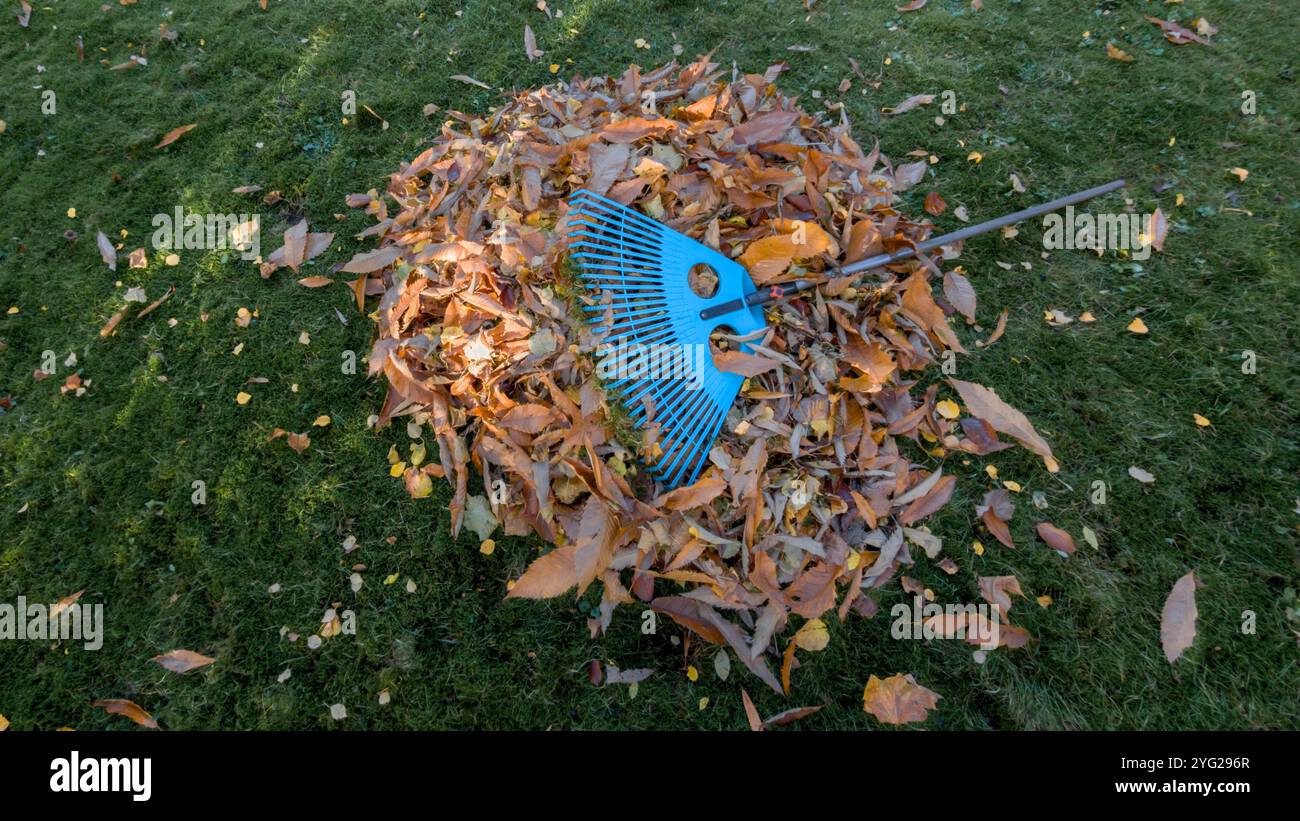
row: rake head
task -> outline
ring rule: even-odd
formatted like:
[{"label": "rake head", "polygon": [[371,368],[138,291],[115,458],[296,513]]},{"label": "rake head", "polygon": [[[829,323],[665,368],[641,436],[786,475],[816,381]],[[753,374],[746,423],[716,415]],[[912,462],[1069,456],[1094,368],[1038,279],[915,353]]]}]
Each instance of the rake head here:
[{"label": "rake head", "polygon": [[[652,477],[670,487],[693,483],[707,462],[708,452],[743,382],[742,375],[720,371],[714,364],[708,343],[711,332],[723,325],[742,337],[765,328],[762,306],[741,309],[707,320],[701,318],[702,310],[754,294],[756,287],[744,268],[711,249],[623,205],[581,189],[569,197],[568,248],[582,270],[583,284],[599,302],[584,308],[602,344],[597,351],[597,372],[603,376],[636,427],[658,423],[660,452],[651,468]],[[688,281],[692,267],[705,264],[718,276],[717,290],[707,299],[696,294]]]}]

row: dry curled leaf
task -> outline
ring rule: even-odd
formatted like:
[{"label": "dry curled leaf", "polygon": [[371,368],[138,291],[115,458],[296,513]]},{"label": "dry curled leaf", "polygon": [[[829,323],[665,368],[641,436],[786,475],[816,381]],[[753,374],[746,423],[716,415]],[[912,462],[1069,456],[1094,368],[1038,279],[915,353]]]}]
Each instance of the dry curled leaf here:
[{"label": "dry curled leaf", "polygon": [[935,99],[935,95],[931,94],[919,94],[909,97],[895,106],[884,110],[884,113],[891,115],[899,115],[905,113],[923,105],[929,105]]},{"label": "dry curled leaf", "polygon": [[972,415],[989,423],[995,430],[1013,437],[1030,450],[1042,457],[1049,471],[1056,472],[1059,468],[1048,443],[1040,437],[1024,414],[1003,402],[994,390],[977,384],[949,378],[949,383],[956,389]]},{"label": "dry curled leaf", "polygon": [[156,656],[150,659],[172,672],[182,674],[214,663],[215,659],[207,657],[201,654],[185,649],[176,649],[164,654]]},{"label": "dry curled leaf", "polygon": [[449,79],[487,89],[491,88],[489,85],[466,75],[451,75]]}]

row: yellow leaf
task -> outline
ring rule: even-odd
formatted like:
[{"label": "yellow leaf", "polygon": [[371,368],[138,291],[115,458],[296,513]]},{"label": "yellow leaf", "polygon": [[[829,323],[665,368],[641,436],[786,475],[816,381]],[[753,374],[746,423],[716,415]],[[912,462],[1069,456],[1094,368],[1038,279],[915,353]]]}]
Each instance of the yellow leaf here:
[{"label": "yellow leaf", "polygon": [[975,151],[971,151],[968,155],[967,159],[977,164],[981,163],[983,158],[982,153]]},{"label": "yellow leaf", "polygon": [[399,461],[393,464],[390,469],[390,476],[395,477],[399,477],[405,472],[406,464],[404,461]]},{"label": "yellow leaf", "polygon": [[1095,316],[1089,311],[1084,311],[1079,318],[1080,322],[1089,323],[1096,321]]},{"label": "yellow leaf", "polygon": [[480,546],[480,552],[484,555],[493,555],[495,548],[495,543],[493,539],[485,539]]},{"label": "yellow leaf", "polygon": [[1135,58],[1112,44],[1108,42],[1106,48],[1108,58],[1123,62],[1132,62]]},{"label": "yellow leaf", "polygon": [[0,714],[0,732],[2,732],[8,728],[10,724],[9,720],[2,714]]},{"label": "yellow leaf", "polygon": [[1135,334],[1147,334],[1149,329],[1140,317],[1135,317],[1131,323],[1127,326],[1127,330]]},{"label": "yellow leaf", "polygon": [[709,703],[709,697],[705,696],[701,697],[698,703],[699,710],[702,711],[706,709]]},{"label": "yellow leaf", "polygon": [[1036,600],[1039,605],[1044,608],[1050,607],[1053,602],[1052,596],[1046,595],[1039,595]]},{"label": "yellow leaf", "polygon": [[409,493],[412,498],[425,498],[431,495],[432,491],[432,481],[430,476],[426,473],[421,473],[412,486],[408,484]]},{"label": "yellow leaf", "polygon": [[391,585],[395,583],[400,577],[400,573],[392,573],[384,579],[384,585]]},{"label": "yellow leaf", "polygon": [[1184,203],[1185,199],[1183,194],[1177,193],[1175,200],[1175,205],[1176,207],[1180,206]]},{"label": "yellow leaf", "polygon": [[252,397],[249,393],[241,391],[237,394],[236,398],[236,402],[240,405],[244,405],[248,404]]},{"label": "yellow leaf", "polygon": [[972,543],[972,549],[976,554],[978,556],[982,556],[985,551],[984,545],[979,541],[977,540]]},{"label": "yellow leaf", "polygon": [[1229,170],[1229,173],[1237,177],[1240,181],[1244,182],[1247,178],[1249,174],[1249,170],[1239,167],[1235,167]]},{"label": "yellow leaf", "polygon": [[319,427],[327,427],[332,422],[330,415],[320,415],[314,420],[313,425]]},{"label": "yellow leaf", "polygon": [[1017,482],[1010,480],[1006,480],[1002,483],[1009,491],[1020,493],[1023,487]]},{"label": "yellow leaf", "polygon": [[799,648],[810,652],[818,652],[826,648],[829,641],[829,633],[825,624],[819,619],[812,619],[804,624],[796,633],[793,640]]},{"label": "yellow leaf", "polygon": [[1207,427],[1212,425],[1211,421],[1209,419],[1198,413],[1193,413],[1193,417],[1195,424],[1201,427]]},{"label": "yellow leaf", "polygon": [[416,466],[420,465],[424,460],[426,456],[426,446],[422,443],[417,443],[412,446],[410,456],[410,461],[411,465]]},{"label": "yellow leaf", "polygon": [[999,475],[998,470],[995,465],[987,465],[985,469],[986,474],[993,480],[997,480]]},{"label": "yellow leaf", "polygon": [[395,445],[390,447],[390,451],[388,453],[388,460],[390,464],[394,464],[400,461],[400,455]]},{"label": "yellow leaf", "polygon": [[688,667],[686,674],[688,679],[692,682],[698,681],[699,676],[698,669],[692,665]]},{"label": "yellow leaf", "polygon": [[77,215],[77,211],[75,207],[70,207],[67,211],[67,218],[75,219]]},{"label": "yellow leaf", "polygon": [[958,417],[960,410],[959,405],[951,400],[942,400],[936,404],[936,410],[941,416],[947,419],[954,419]]}]

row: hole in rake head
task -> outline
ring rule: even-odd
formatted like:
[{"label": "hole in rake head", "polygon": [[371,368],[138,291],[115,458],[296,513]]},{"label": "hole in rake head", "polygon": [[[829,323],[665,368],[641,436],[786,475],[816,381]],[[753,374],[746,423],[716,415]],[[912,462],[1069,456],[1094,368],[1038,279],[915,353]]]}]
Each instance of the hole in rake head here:
[{"label": "hole in rake head", "polygon": [[698,296],[705,299],[712,298],[718,291],[719,277],[711,267],[703,263],[697,263],[688,271],[688,284],[692,291]]},{"label": "hole in rake head", "polygon": [[738,346],[733,342],[725,337],[729,335],[733,337],[738,335],[736,330],[729,325],[723,324],[714,328],[710,334],[709,344],[712,357],[716,359],[718,355],[724,352],[737,350]]}]

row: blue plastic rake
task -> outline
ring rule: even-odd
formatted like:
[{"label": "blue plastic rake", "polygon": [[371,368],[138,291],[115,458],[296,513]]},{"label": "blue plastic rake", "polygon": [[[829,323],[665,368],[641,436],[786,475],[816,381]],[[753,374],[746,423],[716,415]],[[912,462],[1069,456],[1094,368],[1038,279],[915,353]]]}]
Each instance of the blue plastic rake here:
[{"label": "blue plastic rake", "polygon": [[[581,269],[584,285],[598,301],[584,308],[603,344],[598,351],[598,371],[614,376],[606,385],[620,400],[635,427],[658,423],[660,452],[649,474],[670,488],[694,482],[708,461],[708,452],[745,378],[717,369],[708,347],[711,332],[724,325],[743,338],[755,339],[765,327],[764,305],[813,286],[804,279],[759,291],[744,268],[715,251],[623,205],[582,189],[569,197],[568,248]],[[829,271],[829,276],[850,276],[1113,191],[1126,184],[1119,180]],[[706,265],[718,276],[717,288],[711,297],[698,296],[689,284],[692,267]]]},{"label": "blue plastic rake", "polygon": [[[703,320],[704,310],[743,299],[757,290],[744,268],[713,250],[622,205],[582,189],[570,197],[569,250],[583,271],[584,286],[597,296],[604,291],[613,300],[584,307],[603,342],[598,368],[614,378],[605,386],[619,397],[634,426],[639,428],[656,421],[660,426],[660,454],[649,473],[670,487],[693,482],[707,461],[707,453],[745,377],[717,369],[708,350],[713,329],[724,324],[743,337],[766,328],[762,307],[757,305]],[[715,294],[707,299],[697,295],[690,286],[689,271],[698,264],[708,265],[719,277]]]}]

